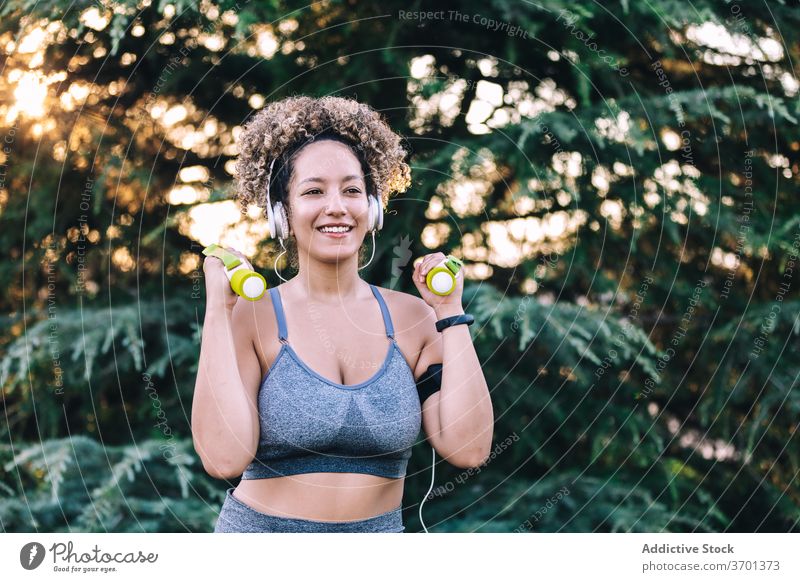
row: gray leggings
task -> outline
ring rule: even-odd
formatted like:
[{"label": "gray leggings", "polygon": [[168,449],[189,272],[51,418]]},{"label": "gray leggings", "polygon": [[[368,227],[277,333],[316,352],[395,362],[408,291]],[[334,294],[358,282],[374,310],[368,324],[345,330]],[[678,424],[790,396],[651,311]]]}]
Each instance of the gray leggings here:
[{"label": "gray leggings", "polygon": [[247,505],[232,495],[234,488],[229,488],[214,529],[214,533],[248,533],[265,532],[288,533],[323,533],[330,532],[399,533],[405,530],[400,506],[385,513],[365,519],[349,521],[318,521],[270,515],[261,512]]}]

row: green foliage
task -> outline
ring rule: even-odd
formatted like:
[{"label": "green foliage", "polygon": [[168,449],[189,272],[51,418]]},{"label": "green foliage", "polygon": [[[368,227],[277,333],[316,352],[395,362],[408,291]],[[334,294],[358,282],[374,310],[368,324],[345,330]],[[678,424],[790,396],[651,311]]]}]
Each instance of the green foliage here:
[{"label": "green foliage", "polygon": [[[80,309],[58,308],[51,311],[52,316],[37,321],[7,347],[0,360],[0,380],[5,390],[7,424],[0,426],[4,434],[26,439],[57,437],[76,430],[107,434],[106,442],[113,444],[128,441],[132,434],[141,438],[154,437],[163,431],[154,427],[159,421],[159,409],[171,411],[166,417],[173,430],[189,434],[181,401],[192,396],[190,379],[197,369],[199,334],[199,324],[192,302],[175,297],[165,304],[152,301],[128,304],[110,309],[95,307]],[[176,369],[181,371],[178,391],[171,387]],[[132,432],[120,433],[119,426],[129,426]]]},{"label": "green foliage", "polygon": [[0,514],[5,531],[96,532],[140,532],[209,531],[213,526],[224,495],[202,471],[198,471],[190,440],[146,440],[123,446],[100,445],[96,440],[80,435],[68,438],[47,440],[40,444],[19,443],[14,449],[7,445],[0,446],[0,460],[4,472],[13,473],[15,486],[3,485],[3,494],[0,498]]}]

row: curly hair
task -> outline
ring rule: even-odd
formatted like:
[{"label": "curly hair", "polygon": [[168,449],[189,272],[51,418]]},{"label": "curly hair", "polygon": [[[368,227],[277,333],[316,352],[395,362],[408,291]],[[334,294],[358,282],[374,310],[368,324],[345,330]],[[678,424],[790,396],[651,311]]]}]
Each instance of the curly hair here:
[{"label": "curly hair", "polygon": [[[401,145],[402,138],[396,134],[373,108],[349,98],[330,96],[315,98],[307,96],[292,96],[269,104],[257,113],[244,126],[239,138],[239,154],[235,168],[236,195],[243,213],[250,204],[266,209],[267,181],[270,163],[276,159],[269,186],[271,202],[281,201],[289,216],[291,212],[288,201],[294,161],[304,146],[325,139],[341,142],[348,146],[360,162],[369,194],[378,197],[384,209],[392,193],[405,191],[411,183],[410,168],[404,160],[408,152]],[[297,266],[295,245],[291,243],[290,255],[292,266]]]}]

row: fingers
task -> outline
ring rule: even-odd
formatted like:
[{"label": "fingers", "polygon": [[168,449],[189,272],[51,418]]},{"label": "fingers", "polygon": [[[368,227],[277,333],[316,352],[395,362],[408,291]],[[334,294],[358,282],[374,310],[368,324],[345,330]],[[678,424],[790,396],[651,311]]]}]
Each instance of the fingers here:
[{"label": "fingers", "polygon": [[222,261],[217,257],[213,255],[205,256],[202,264],[204,272],[208,273],[209,272],[217,269],[216,264],[222,265]]},{"label": "fingers", "polygon": [[426,255],[416,262],[414,274],[414,279],[420,283],[425,283],[425,275],[427,272],[426,270],[423,274],[423,269],[427,255]]},{"label": "fingers", "polygon": [[437,252],[425,256],[418,266],[418,273],[422,281],[424,282],[428,272],[434,267],[446,259],[446,257],[442,252]]}]

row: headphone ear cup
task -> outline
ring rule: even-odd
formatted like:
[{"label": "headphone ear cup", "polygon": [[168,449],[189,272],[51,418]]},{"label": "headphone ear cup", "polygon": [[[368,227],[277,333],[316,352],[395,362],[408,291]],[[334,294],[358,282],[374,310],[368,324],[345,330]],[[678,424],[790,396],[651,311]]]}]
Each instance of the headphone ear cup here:
[{"label": "headphone ear cup", "polygon": [[273,158],[270,164],[269,171],[266,182],[266,210],[269,234],[271,238],[284,238],[284,234],[287,229],[283,229],[283,222],[285,222],[285,213],[283,212],[281,203],[279,201],[273,208],[270,197],[270,190],[269,186],[274,165],[277,158]]},{"label": "headphone ear cup", "polygon": [[374,197],[369,195],[368,200],[368,231],[374,230],[376,224],[376,220],[374,202]]},{"label": "headphone ear cup", "polygon": [[377,230],[381,230],[383,227],[384,219],[384,215],[383,210],[381,206],[380,200],[376,197],[376,211],[378,219],[377,222]]},{"label": "headphone ear cup", "polygon": [[281,202],[276,202],[274,210],[274,217],[276,236],[281,239],[284,239],[288,238],[289,231],[288,218]]},{"label": "headphone ear cup", "polygon": [[271,238],[275,239],[277,235],[276,228],[276,222],[273,209],[269,201],[266,205],[266,209],[267,221],[269,233]]},{"label": "headphone ear cup", "polygon": [[381,230],[383,223],[383,215],[379,200],[374,196],[369,196],[369,230]]}]

